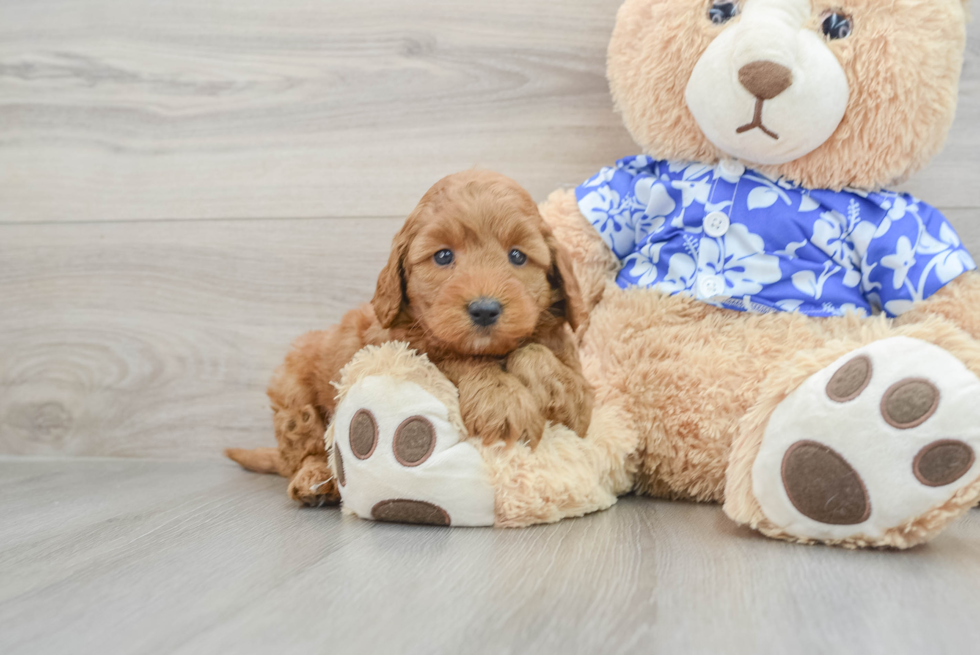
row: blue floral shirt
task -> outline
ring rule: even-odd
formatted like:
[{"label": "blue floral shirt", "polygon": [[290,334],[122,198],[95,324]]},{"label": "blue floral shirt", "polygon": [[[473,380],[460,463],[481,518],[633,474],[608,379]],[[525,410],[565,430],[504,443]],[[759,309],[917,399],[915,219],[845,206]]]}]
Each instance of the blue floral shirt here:
[{"label": "blue floral shirt", "polygon": [[622,263],[617,282],[622,287],[651,287],[670,294],[687,295],[720,307],[751,312],[794,311],[813,316],[834,316],[846,313],[899,315],[958,276],[977,266],[941,212],[905,193],[810,190],[748,170],[733,161],[714,166],[663,161],[641,156],[626,158],[600,172],[575,190],[579,207]]}]

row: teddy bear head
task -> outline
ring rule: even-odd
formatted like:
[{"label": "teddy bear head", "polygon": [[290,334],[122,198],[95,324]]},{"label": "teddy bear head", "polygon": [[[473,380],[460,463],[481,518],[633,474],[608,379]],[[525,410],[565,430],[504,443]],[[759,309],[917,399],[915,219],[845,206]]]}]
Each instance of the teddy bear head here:
[{"label": "teddy bear head", "polygon": [[608,76],[614,100],[635,140],[654,158],[712,163],[731,157],[775,177],[782,177],[811,188],[878,188],[898,183],[922,167],[941,149],[954,116],[965,43],[966,0],[627,0],[620,10],[609,49]]}]

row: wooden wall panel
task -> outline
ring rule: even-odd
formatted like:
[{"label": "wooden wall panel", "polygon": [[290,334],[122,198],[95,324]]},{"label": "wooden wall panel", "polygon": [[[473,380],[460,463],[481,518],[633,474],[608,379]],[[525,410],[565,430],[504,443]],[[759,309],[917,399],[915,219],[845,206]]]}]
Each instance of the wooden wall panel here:
[{"label": "wooden wall panel", "polygon": [[[337,320],[345,309],[369,298],[392,234],[426,188],[441,175],[477,164],[516,176],[540,200],[557,185],[578,183],[600,167],[637,151],[612,108],[604,75],[605,50],[619,0],[573,0],[569,2],[440,0],[371,2],[140,0],[7,0],[0,5],[0,453],[192,458],[216,456],[222,446],[272,442],[263,386],[294,336]],[[947,151],[906,187],[946,211],[973,250],[980,253],[980,23],[973,23],[958,119]]]}]

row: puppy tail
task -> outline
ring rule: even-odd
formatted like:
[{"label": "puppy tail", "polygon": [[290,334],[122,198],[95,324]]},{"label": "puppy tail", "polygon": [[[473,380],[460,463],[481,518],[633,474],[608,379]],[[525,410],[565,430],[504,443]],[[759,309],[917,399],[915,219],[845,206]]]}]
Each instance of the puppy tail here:
[{"label": "puppy tail", "polygon": [[224,451],[227,457],[236,462],[246,470],[258,473],[283,475],[280,456],[277,448],[267,448],[248,449],[229,448]]}]

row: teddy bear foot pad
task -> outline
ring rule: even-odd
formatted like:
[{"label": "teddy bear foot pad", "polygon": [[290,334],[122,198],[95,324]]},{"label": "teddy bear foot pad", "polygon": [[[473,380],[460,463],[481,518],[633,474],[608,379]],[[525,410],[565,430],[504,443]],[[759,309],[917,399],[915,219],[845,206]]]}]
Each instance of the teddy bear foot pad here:
[{"label": "teddy bear foot pad", "polygon": [[[752,470],[753,491],[765,516],[781,532],[800,540],[880,542],[890,530],[902,529],[962,494],[977,495],[980,470],[976,455],[980,447],[980,423],[977,406],[980,395],[980,380],[957,359],[933,344],[904,336],[874,342],[845,356],[807,380],[777,407],[770,419]],[[956,498],[958,507],[976,499]]]},{"label": "teddy bear foot pad", "polygon": [[417,383],[382,376],[368,376],[354,383],[336,411],[333,456],[335,469],[344,508],[361,518],[380,521],[443,526],[481,526],[494,524],[494,493],[479,452],[473,445],[461,440],[459,433],[449,420],[446,406]]}]

